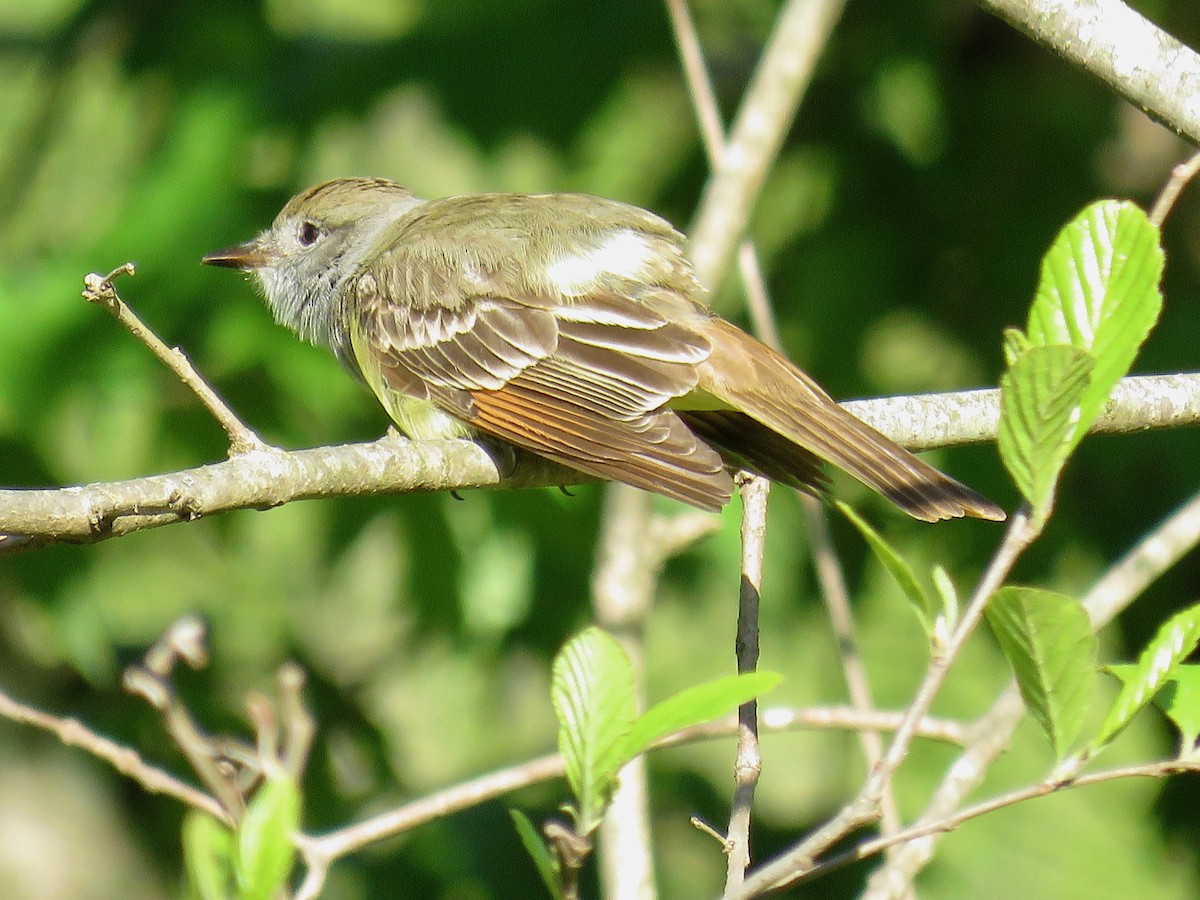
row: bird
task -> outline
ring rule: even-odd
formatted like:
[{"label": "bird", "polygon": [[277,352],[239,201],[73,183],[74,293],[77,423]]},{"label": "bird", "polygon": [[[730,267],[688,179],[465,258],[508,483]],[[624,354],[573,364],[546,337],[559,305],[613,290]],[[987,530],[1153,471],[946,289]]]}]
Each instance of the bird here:
[{"label": "bird", "polygon": [[931,521],[966,516],[1001,522],[1006,514],[987,498],[926,463],[839,406],[816,382],[783,355],[711,311],[688,259],[686,238],[663,218],[634,205],[580,193],[488,193],[423,200],[402,184],[382,178],[341,178],[309,187],[287,202],[269,228],[243,244],[208,254],[202,263],[247,271],[258,284],[276,320],[305,340],[328,349],[373,393],[400,431],[413,440],[481,437],[506,442],[596,478],[618,481],[713,512],[726,505],[735,487],[731,471],[744,470],[818,496],[828,496],[827,463],[846,472],[918,520]]}]

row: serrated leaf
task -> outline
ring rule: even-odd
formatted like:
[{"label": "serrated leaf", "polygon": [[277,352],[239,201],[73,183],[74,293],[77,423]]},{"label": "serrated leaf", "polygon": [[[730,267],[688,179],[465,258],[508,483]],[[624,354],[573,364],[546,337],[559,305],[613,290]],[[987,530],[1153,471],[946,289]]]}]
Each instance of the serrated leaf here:
[{"label": "serrated leaf", "polygon": [[509,812],[521,842],[531,857],[547,890],[554,900],[563,900],[563,894],[559,881],[559,865],[548,849],[540,834],[526,815],[519,810],[510,807]]},{"label": "serrated leaf", "polygon": [[1050,511],[1058,478],[1072,448],[1072,437],[1079,414],[1079,403],[1088,387],[1093,362],[1086,352],[1068,346],[1045,346],[1028,349],[1001,378],[1001,416],[999,425],[998,444],[1002,460],[1020,491],[1033,509],[1035,521],[1042,521]]},{"label": "serrated leaf", "polygon": [[624,743],[636,716],[632,666],[624,650],[613,637],[596,627],[589,627],[569,641],[558,654],[553,664],[551,692],[552,701],[559,723],[558,744],[565,761],[566,775],[578,805],[577,832],[583,836],[598,827],[615,784],[615,780],[623,761]]},{"label": "serrated leaf", "polygon": [[1165,623],[1141,653],[1132,673],[1128,675],[1096,738],[1092,741],[1092,748],[1098,750],[1111,741],[1171,678],[1181,662],[1195,649],[1200,638],[1200,604],[1181,611]]},{"label": "serrated leaf", "polygon": [[878,559],[896,581],[916,613],[927,635],[931,637],[935,618],[939,611],[938,605],[920,583],[911,567],[896,550],[863,519],[844,502],[838,501],[836,506],[860,532]]},{"label": "serrated leaf", "polygon": [[236,870],[240,900],[273,900],[288,881],[293,868],[295,853],[293,837],[299,826],[300,792],[292,778],[282,771],[270,773],[254,795],[238,828]]},{"label": "serrated leaf", "polygon": [[1098,415],[1116,383],[1127,374],[1140,347],[1159,317],[1163,300],[1159,288],[1164,262],[1158,231],[1139,207],[1126,201],[1106,200],[1089,205],[1058,234],[1043,259],[1041,275],[1028,323],[1028,339],[1035,345],[1071,345],[1090,354],[1095,362],[1090,385],[1080,401],[1080,415],[1071,439],[1074,447]]},{"label": "serrated leaf", "polygon": [[190,896],[198,900],[227,900],[231,896],[234,879],[233,868],[234,836],[231,830],[208,814],[193,810],[185,816],[182,829],[182,839],[185,871]]},{"label": "serrated leaf", "polygon": [[626,739],[623,763],[627,762],[659,739],[678,730],[712,720],[771,690],[781,682],[782,676],[773,672],[758,671],[727,676],[687,688],[655,705],[636,720]]},{"label": "serrated leaf", "polygon": [[1010,586],[999,589],[989,602],[985,613],[1000,645],[1013,667],[1026,707],[1045,732],[1058,759],[1063,759],[1070,745],[1078,735],[1088,710],[1096,666],[1097,642],[1086,613],[1076,600],[1057,593],[1031,588]]}]

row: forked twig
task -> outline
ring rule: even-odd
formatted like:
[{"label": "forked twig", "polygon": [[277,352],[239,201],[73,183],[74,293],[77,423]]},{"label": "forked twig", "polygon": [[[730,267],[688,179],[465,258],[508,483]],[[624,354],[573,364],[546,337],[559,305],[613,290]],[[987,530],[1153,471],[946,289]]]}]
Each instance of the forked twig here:
[{"label": "forked twig", "polygon": [[128,262],[104,276],[94,273],[85,276],[83,296],[87,301],[104,306],[141,343],[150,349],[155,356],[193,392],[226,432],[230,441],[230,455],[235,456],[252,451],[272,449],[253,431],[240,420],[192,365],[181,349],[167,346],[130,308],[119,296],[112,283],[115,279],[123,275],[133,276],[136,271],[135,264]]}]

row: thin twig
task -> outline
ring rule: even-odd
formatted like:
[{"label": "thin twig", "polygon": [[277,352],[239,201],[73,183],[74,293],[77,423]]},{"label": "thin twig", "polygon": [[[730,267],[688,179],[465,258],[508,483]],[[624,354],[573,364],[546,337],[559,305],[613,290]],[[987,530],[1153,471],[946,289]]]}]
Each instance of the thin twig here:
[{"label": "thin twig", "polygon": [[245,797],[237,781],[236,774],[223,764],[224,755],[221,743],[213,740],[201,732],[188,711],[178,699],[170,682],[146,666],[130,666],[124,672],[124,685],[126,690],[145,699],[161,716],[164,729],[187,759],[192,768],[206,787],[217,799],[225,814],[222,818],[238,822],[245,813]]},{"label": "thin twig", "polygon": [[880,792],[906,757],[915,733],[915,725],[927,712],[954,660],[982,617],[988,599],[1003,582],[1016,560],[1037,534],[1027,508],[1023,506],[1010,518],[1004,539],[976,587],[942,653],[931,661],[899,728],[894,735],[882,762],[871,774],[857,796],[832,818],[783,854],[756,870],[746,881],[741,890],[725,896],[735,898],[748,898],[767,890],[785,886],[804,876],[813,867],[813,860],[837,841],[878,817]]},{"label": "thin twig", "polygon": [[[686,0],[665,0],[689,90],[698,119],[704,144],[711,168],[716,171],[725,152],[725,134],[715,94],[692,17]],[[756,247],[750,239],[743,239],[738,247],[737,256],[738,269],[745,292],[755,334],[771,346],[780,349],[780,340]]]},{"label": "thin twig", "polygon": [[562,776],[564,771],[563,758],[554,753],[498,770],[460,783],[365,820],[320,836],[306,836],[299,845],[310,867],[313,859],[334,860],[358,849],[432,821],[528,786]]},{"label": "thin twig", "polygon": [[[840,561],[834,549],[829,532],[825,505],[810,496],[802,496],[802,502],[817,575],[835,639],[849,698],[854,708],[863,712],[871,710],[874,705],[870,690],[870,683],[860,651],[850,607],[850,599]],[[888,782],[881,797],[881,827],[886,834],[900,828],[900,817],[892,786]],[[883,758],[883,743],[878,732],[860,731],[859,736],[868,770],[873,770]]]},{"label": "thin twig", "polygon": [[1171,174],[1152,207],[1149,217],[1151,222],[1161,229],[1167,216],[1170,212],[1179,196],[1188,183],[1200,172],[1200,152],[1196,152],[1187,160],[1173,167]]},{"label": "thin twig", "polygon": [[[762,478],[743,474],[739,478],[743,508],[741,533],[742,555],[736,645],[738,673],[754,672],[757,667],[759,656],[759,611],[766,532],[766,516],[770,482]],[[753,798],[762,771],[762,759],[758,739],[757,700],[749,700],[738,709],[739,726],[734,765],[734,793],[726,838],[727,854],[726,891],[732,890],[742,883],[750,861],[750,826]]]},{"label": "thin twig", "polygon": [[1149,778],[1162,778],[1180,773],[1200,771],[1200,760],[1173,759],[1154,763],[1127,766],[1079,775],[1069,779],[1055,778],[1017,789],[975,804],[938,820],[922,823],[892,834],[865,841],[849,851],[829,858],[794,882],[805,881],[870,857],[892,847],[953,830],[970,820],[1009,806],[1046,796],[1065,790],[1136,777]]},{"label": "thin twig", "polygon": [[[1081,600],[1096,631],[1111,621],[1164,572],[1200,543],[1200,495],[1199,491],[1165,520],[1155,527],[1103,574]],[[924,827],[947,818],[983,780],[995,760],[1008,746],[1013,733],[1025,715],[1025,707],[1013,681],[970,730],[975,736],[951,766],[913,827]],[[862,897],[872,900],[891,900],[931,859],[937,843],[937,829],[922,838],[906,842],[871,879]]]},{"label": "thin twig", "polygon": [[296,663],[284,663],[277,674],[277,687],[279,695],[279,708],[284,738],[280,761],[284,769],[295,781],[299,782],[306,768],[309,754],[316,731],[316,725],[311,713],[303,702],[303,690],[306,679],[304,670]]},{"label": "thin twig", "polygon": [[122,746],[92,730],[77,720],[70,718],[59,718],[22,703],[0,691],[0,717],[53,734],[65,745],[77,747],[110,765],[117,771],[133,780],[149,793],[162,794],[176,799],[190,807],[206,813],[229,825],[230,819],[217,801],[167,772],[144,761],[136,751]]},{"label": "thin twig", "polygon": [[726,149],[703,195],[692,236],[694,265],[700,282],[712,291],[719,287],[765,181],[767,171],[776,158],[820,54],[844,5],[844,0],[789,0],[779,16],[734,122]]},{"label": "thin twig", "polygon": [[666,0],[666,6],[687,84],[711,167],[715,170],[725,147],[725,130],[697,31],[686,0]]},{"label": "thin twig", "polygon": [[[1025,706],[1014,681],[970,728],[972,739],[964,750],[952,764],[922,813],[910,827],[919,828],[952,815],[962,802],[980,783],[996,759],[1009,748],[1013,731],[1025,716]],[[893,846],[885,864],[872,874],[862,895],[863,900],[893,900],[910,890],[914,876],[933,856],[936,836],[932,834]]]},{"label": "thin twig", "polygon": [[169,347],[152,332],[118,295],[112,283],[115,278],[124,275],[132,276],[135,272],[134,263],[126,263],[105,276],[93,272],[85,277],[83,297],[106,308],[138,341],[144,345],[190,389],[226,432],[230,442],[230,455],[234,456],[251,451],[270,449],[261,438],[240,420],[196,370],[180,349]]}]

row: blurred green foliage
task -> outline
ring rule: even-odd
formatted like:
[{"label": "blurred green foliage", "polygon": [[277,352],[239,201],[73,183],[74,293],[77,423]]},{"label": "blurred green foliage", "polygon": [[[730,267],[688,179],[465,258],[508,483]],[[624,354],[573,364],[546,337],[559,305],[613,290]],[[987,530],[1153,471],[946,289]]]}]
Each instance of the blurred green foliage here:
[{"label": "blurred green foliage", "polygon": [[[189,395],[103,312],[79,300],[83,275],[135,260],[141,268],[121,293],[168,342],[182,346],[250,425],[286,448],[376,437],[386,425],[381,411],[324,355],[275,326],[248,286],[197,265],[200,255],[259,231],[294,190],[328,176],[394,176],[428,197],[475,190],[584,190],[650,206],[685,228],[707,171],[662,7],[653,2],[552,3],[547,0],[330,0],[184,3],[168,0],[0,0],[0,481],[13,487],[128,478],[220,459],[224,436]],[[82,548],[60,547],[0,561],[0,684],[48,710],[78,716],[153,759],[186,771],[151,715],[120,691],[119,671],[183,611],[199,611],[212,626],[213,666],[181,680],[186,699],[212,729],[244,729],[240,699],[289,657],[305,665],[320,732],[305,791],[306,828],[321,829],[554,746],[548,667],[556,646],[591,616],[587,598],[602,489],[588,486],[569,498],[550,491],[336,500],[226,516]],[[840,397],[994,384],[1002,327],[1024,321],[1040,255],[1059,226],[1097,195],[1149,199],[1184,147],[1089,79],[963,0],[848,6],[753,220],[788,351]],[[1195,896],[1196,782],[1108,784],[1004,811],[954,833],[920,883],[922,897]],[[35,839],[0,843],[0,882],[8,899],[177,896],[182,810],[45,738],[0,721],[0,832]],[[1057,516],[1018,577],[1072,594],[1196,485],[1197,435],[1178,433],[1087,440],[1063,478]],[[336,865],[329,898],[538,896],[539,883],[500,804],[488,804]],[[650,700],[731,670],[738,562],[736,506],[717,534],[669,565],[647,627]],[[835,650],[809,573],[795,498],[775,492],[763,609],[763,667],[786,674],[771,702],[842,702]],[[664,751],[651,759],[659,872],[665,898],[713,896],[723,879],[724,857],[686,818],[723,819],[730,791],[730,743]],[[837,806],[864,774],[856,740],[844,734],[767,736],[765,775],[756,806],[760,858]],[[837,523],[878,703],[904,705],[927,658],[922,633],[896,588],[845,523]],[[1199,320],[1200,202],[1187,196],[1167,226],[1166,314],[1142,355],[1142,372],[1193,369]],[[693,2],[727,119],[736,107],[777,7],[770,2]],[[942,561],[967,586],[1000,533],[987,523],[913,524],[850,487],[846,495],[919,565]],[[1001,653],[981,636],[956,668],[936,708],[946,715],[978,715],[1008,677]],[[1200,571],[1192,560],[1155,586],[1108,640],[1105,659],[1123,658],[1194,592]],[[1008,506],[1015,501],[991,446],[936,454],[935,461]],[[1029,723],[988,783],[993,790],[1039,778],[1051,755]],[[952,752],[921,744],[896,783],[902,810],[913,815]],[[1139,718],[1112,750],[1112,761],[1170,752],[1168,731]],[[1139,5],[1187,43],[1200,43],[1191,4],[1159,1]],[[854,868],[789,896],[852,897],[866,873]],[[537,820],[567,795],[558,783],[515,798]]]}]

